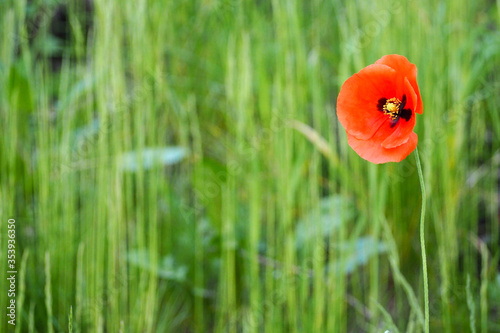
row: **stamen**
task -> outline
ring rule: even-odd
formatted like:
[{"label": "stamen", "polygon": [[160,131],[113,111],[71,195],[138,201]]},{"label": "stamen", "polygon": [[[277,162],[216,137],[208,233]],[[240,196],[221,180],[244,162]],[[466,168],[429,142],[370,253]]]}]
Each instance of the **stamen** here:
[{"label": "stamen", "polygon": [[400,118],[404,119],[405,121],[409,121],[412,116],[412,110],[408,108],[405,110],[407,99],[404,93],[401,101],[395,97],[388,99],[383,97],[379,99],[377,105],[377,109],[390,117],[391,121],[391,127],[394,127],[398,122]]},{"label": "stamen", "polygon": [[387,100],[384,106],[383,107],[383,113],[389,115],[392,120],[394,120],[398,118],[399,111],[401,103],[402,102],[398,99],[394,97]]}]

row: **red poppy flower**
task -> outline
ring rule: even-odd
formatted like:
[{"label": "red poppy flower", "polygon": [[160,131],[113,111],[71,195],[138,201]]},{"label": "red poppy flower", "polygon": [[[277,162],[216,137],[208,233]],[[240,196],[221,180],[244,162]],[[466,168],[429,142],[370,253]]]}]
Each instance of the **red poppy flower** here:
[{"label": "red poppy flower", "polygon": [[417,68],[403,56],[394,54],[384,56],[373,64],[366,67],[346,80],[341,88],[337,101],[337,115],[340,122],[346,130],[349,145],[363,158],[374,163],[398,162],[404,159],[416,148],[418,137],[413,131],[415,124],[415,113],[423,114],[423,106],[417,82]]}]

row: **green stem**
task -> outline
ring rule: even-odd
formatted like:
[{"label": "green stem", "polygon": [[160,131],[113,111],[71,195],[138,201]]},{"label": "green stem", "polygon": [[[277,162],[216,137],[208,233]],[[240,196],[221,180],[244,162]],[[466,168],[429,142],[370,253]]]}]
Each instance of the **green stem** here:
[{"label": "green stem", "polygon": [[426,197],[425,186],[422,171],[421,165],[418,152],[418,147],[415,150],[415,156],[418,172],[421,190],[422,196],[422,203],[420,223],[420,240],[421,246],[422,266],[424,286],[425,312],[425,332],[428,333],[429,331],[429,297],[427,269],[427,265],[425,245],[425,236],[424,221],[425,215]]}]

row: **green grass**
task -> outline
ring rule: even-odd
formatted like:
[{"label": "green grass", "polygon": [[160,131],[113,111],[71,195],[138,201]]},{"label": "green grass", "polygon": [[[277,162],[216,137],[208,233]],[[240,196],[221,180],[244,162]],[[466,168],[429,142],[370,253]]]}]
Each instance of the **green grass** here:
[{"label": "green grass", "polygon": [[[0,271],[7,271],[7,219],[16,219],[17,262],[17,332],[422,332],[424,327],[424,297],[419,229],[421,197],[415,158],[410,156],[399,164],[374,165],[358,157],[347,144],[346,136],[335,115],[336,98],[341,85],[348,77],[386,54],[400,53],[416,64],[425,112],[417,117],[418,146],[427,193],[425,220],[431,332],[500,332],[500,306],[498,170],[500,162],[500,3],[491,1],[326,1],[272,0],[135,1],[95,0],[89,10],[82,1],[45,1],[5,0],[0,5]],[[0,308],[7,307],[7,281],[0,279]],[[3,314],[0,323],[0,332],[14,331]]]}]

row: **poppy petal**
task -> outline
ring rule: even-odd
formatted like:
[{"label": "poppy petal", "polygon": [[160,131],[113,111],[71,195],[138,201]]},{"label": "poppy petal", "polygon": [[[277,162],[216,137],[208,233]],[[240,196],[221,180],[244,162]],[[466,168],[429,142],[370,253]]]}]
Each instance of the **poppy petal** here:
[{"label": "poppy petal", "polygon": [[388,116],[378,110],[377,105],[377,101],[383,97],[390,98],[396,95],[397,91],[395,83],[400,76],[395,70],[387,66],[374,64],[366,67],[346,80],[341,89],[337,101],[337,113],[339,120],[348,133],[359,139],[364,140],[371,138],[380,127],[389,120]]},{"label": "poppy petal", "polygon": [[417,146],[418,138],[416,134],[412,132],[406,143],[405,143],[393,148],[384,148],[381,144],[381,140],[383,137],[378,136],[368,140],[361,140],[347,133],[348,143],[357,154],[364,159],[376,164],[391,162],[399,162],[406,158]]},{"label": "poppy petal", "polygon": [[417,96],[417,99],[415,112],[421,114],[423,113],[423,105],[417,82],[417,68],[414,64],[410,63],[406,57],[395,54],[387,55],[376,61],[375,64],[380,64],[388,66],[401,73],[407,77]]}]

